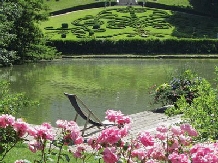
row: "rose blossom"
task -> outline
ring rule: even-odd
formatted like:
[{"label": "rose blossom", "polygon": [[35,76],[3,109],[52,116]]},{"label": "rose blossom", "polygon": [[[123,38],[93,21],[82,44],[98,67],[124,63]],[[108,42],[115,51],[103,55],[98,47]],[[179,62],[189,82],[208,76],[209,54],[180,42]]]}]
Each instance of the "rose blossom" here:
[{"label": "rose blossom", "polygon": [[143,145],[146,146],[153,146],[154,144],[154,137],[152,136],[151,135],[149,132],[141,132],[138,137],[138,138]]},{"label": "rose blossom", "polygon": [[82,154],[85,150],[85,147],[83,146],[78,146],[75,152],[73,153],[74,157],[78,158],[82,158]]},{"label": "rose blossom", "polygon": [[25,121],[24,123],[22,119],[18,119],[18,120],[14,122],[13,127],[14,129],[17,133],[19,137],[23,137],[28,131],[29,126]]},{"label": "rose blossom", "polygon": [[105,148],[105,150],[103,152],[103,158],[105,163],[116,163],[118,160],[118,158],[116,154],[115,153],[116,151],[114,147],[110,148]]},{"label": "rose blossom", "polygon": [[7,114],[2,114],[0,117],[0,127],[2,128],[6,128],[8,126],[12,126],[15,121],[15,117],[12,116]]},{"label": "rose blossom", "polygon": [[168,156],[168,159],[173,163],[191,163],[190,159],[189,158],[186,154],[179,154],[175,152],[174,152]]}]

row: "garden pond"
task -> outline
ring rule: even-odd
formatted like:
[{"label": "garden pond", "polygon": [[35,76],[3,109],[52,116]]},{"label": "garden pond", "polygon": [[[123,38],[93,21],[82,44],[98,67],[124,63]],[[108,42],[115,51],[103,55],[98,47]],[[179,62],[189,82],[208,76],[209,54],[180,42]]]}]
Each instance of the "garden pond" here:
[{"label": "garden pond", "polygon": [[[125,114],[131,114],[160,107],[160,105],[151,105],[152,101],[150,93],[152,87],[169,81],[173,76],[177,75],[185,70],[189,69],[198,74],[198,75],[207,79],[213,84],[215,83],[213,79],[215,78],[215,66],[218,65],[218,60],[210,59],[63,59],[61,60],[27,64],[0,69],[0,79],[10,81],[10,88],[12,92],[20,93],[24,92],[29,99],[39,101],[40,105],[34,107],[22,109],[19,113],[19,117],[23,117],[28,123],[39,124],[43,122],[50,122],[54,125],[57,119],[73,120],[76,114],[69,101],[65,96],[64,92],[75,94],[101,119],[104,120],[105,115],[105,111],[109,109],[120,110]],[[78,123],[82,124],[83,120],[79,119]]]}]

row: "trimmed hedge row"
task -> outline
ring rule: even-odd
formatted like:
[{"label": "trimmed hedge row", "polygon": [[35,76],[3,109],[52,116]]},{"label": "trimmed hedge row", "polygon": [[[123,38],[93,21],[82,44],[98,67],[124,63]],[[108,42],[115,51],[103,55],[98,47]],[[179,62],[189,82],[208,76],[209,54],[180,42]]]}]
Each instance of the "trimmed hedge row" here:
[{"label": "trimmed hedge row", "polygon": [[108,39],[101,40],[91,39],[86,39],[78,41],[64,40],[55,40],[48,43],[50,45],[57,47],[58,51],[62,52],[64,54],[68,54],[72,55],[77,54],[140,54],[144,55],[149,54],[149,55],[156,54],[213,54],[218,53],[218,40],[214,39],[171,39],[164,40],[154,39],[147,39],[149,40],[138,39],[116,40],[116,41]]}]

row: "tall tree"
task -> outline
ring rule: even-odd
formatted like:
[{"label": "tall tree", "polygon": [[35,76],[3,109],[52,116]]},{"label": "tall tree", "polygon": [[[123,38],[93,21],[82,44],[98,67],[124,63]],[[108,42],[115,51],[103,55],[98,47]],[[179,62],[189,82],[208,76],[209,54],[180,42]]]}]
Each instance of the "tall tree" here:
[{"label": "tall tree", "polygon": [[[7,50],[16,52],[17,60],[14,61],[17,63],[22,63],[27,60],[36,60],[44,58],[53,58],[53,57],[56,53],[55,49],[51,47],[46,46],[46,41],[44,36],[42,32],[39,27],[39,23],[42,21],[47,20],[48,16],[48,8],[43,4],[43,0],[4,0],[2,1],[4,8],[7,4],[7,6],[11,6],[15,5],[19,10],[19,14],[13,13],[13,11],[8,12],[10,13],[10,14],[15,16],[17,18],[9,17],[11,16],[6,16],[6,18],[8,22],[12,22],[12,25],[8,28],[10,28],[9,33],[14,36],[15,36],[7,45]],[[46,55],[49,51],[49,55],[47,57]],[[7,13],[3,14],[7,15]]]},{"label": "tall tree", "polygon": [[16,51],[12,50],[8,50],[8,47],[11,41],[16,38],[16,35],[11,33],[10,31],[13,27],[14,20],[20,16],[20,10],[16,4],[14,3],[10,3],[10,5],[7,3],[0,2],[0,65],[6,66],[11,65],[14,61],[18,59],[17,54],[16,56]]}]

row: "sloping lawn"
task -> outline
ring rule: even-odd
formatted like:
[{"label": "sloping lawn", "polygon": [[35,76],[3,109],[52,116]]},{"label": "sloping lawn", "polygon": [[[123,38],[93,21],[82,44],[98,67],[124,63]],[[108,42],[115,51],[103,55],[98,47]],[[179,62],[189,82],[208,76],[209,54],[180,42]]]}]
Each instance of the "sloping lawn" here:
[{"label": "sloping lawn", "polygon": [[[63,9],[72,7],[77,6],[89,4],[98,2],[100,1],[90,0],[43,0],[45,4],[47,4],[49,7],[52,13],[52,11],[55,11],[61,10]],[[113,1],[115,0],[111,0]]]},{"label": "sloping lawn", "polygon": [[113,39],[128,38],[128,39],[135,38],[166,38],[171,38],[175,37],[180,38],[210,38],[214,39],[217,37],[218,29],[218,20],[216,19],[192,15],[178,12],[174,12],[167,10],[156,9],[152,8],[132,7],[123,7],[118,6],[114,7],[111,7],[85,10],[68,13],[68,14],[51,17],[50,20],[42,23],[41,27],[46,34],[52,39],[75,39],[73,40],[91,38],[102,39],[109,38]]},{"label": "sloping lawn", "polygon": [[[152,2],[157,3],[164,4],[172,6],[185,6],[183,7],[190,6],[191,7],[189,0],[147,0],[147,3],[148,2]],[[143,2],[143,0],[138,0],[139,3],[140,1]],[[146,2],[146,0],[144,0],[145,2]]]}]

